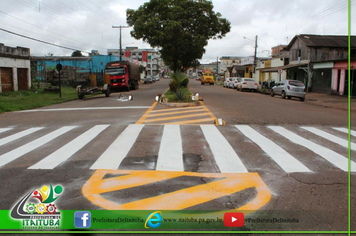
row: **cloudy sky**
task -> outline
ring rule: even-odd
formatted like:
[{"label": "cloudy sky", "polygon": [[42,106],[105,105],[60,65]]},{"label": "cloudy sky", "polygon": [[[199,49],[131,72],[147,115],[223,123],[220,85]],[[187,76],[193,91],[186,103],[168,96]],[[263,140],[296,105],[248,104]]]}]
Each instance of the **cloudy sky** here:
[{"label": "cloudy sky", "polygon": [[[37,56],[43,56],[47,54],[62,55],[70,55],[74,51],[37,42],[3,31],[4,30],[69,48],[89,52],[93,49],[99,50],[100,54],[107,54],[107,49],[119,48],[119,29],[113,29],[111,25],[126,25],[126,8],[136,9],[146,1],[144,0],[1,0],[0,17],[0,43],[14,47],[19,46],[31,48],[31,54]],[[231,22],[231,30],[223,40],[210,40],[201,62],[206,63],[213,61],[222,56],[253,56],[255,35],[258,35],[258,56],[267,56],[271,51],[271,47],[281,44],[288,44],[293,37],[298,34],[347,35],[348,31],[347,18],[348,0],[342,0],[213,0],[214,11],[220,13]],[[130,29],[123,29],[123,47],[130,46],[136,46],[140,48],[150,48],[149,44],[133,39],[130,35]],[[352,19],[351,34],[356,36],[356,0],[351,0],[351,10],[353,14]]]}]

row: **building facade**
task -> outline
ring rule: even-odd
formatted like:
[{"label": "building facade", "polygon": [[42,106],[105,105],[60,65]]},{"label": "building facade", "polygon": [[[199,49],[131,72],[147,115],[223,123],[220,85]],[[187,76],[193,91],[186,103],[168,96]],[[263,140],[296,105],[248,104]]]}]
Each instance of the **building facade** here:
[{"label": "building facade", "polygon": [[0,44],[0,92],[25,90],[30,89],[31,85],[31,81],[30,54],[30,49],[21,47],[10,47],[3,45],[5,44]]}]

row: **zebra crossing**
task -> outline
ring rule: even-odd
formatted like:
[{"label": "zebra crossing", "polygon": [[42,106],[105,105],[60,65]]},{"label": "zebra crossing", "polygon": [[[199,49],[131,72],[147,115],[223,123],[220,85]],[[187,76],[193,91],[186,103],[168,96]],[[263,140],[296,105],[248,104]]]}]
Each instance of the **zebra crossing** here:
[{"label": "zebra crossing", "polygon": [[[301,172],[306,173],[313,173],[316,169],[321,172],[324,165],[328,170],[337,169],[344,172],[348,172],[347,143],[347,129],[342,127],[270,126],[246,125],[233,125],[222,127],[211,125],[190,126],[178,125],[148,126],[143,124],[131,124],[119,129],[116,125],[102,124],[93,126],[68,126],[58,127],[54,130],[47,127],[33,127],[29,128],[13,127],[6,127],[0,128],[0,169],[11,166],[16,161],[26,159],[26,169],[36,170],[43,169],[50,170],[58,168],[64,164],[75,167],[74,159],[88,147],[94,146],[108,129],[117,135],[107,145],[100,155],[85,153],[90,161],[89,170],[106,169],[126,169],[123,164],[135,159],[137,146],[146,149],[157,150],[155,155],[149,159],[155,163],[153,169],[164,171],[186,171],[192,169],[189,165],[199,165],[199,161],[195,162],[187,160],[194,154],[202,160],[215,165],[220,173],[241,173],[252,172],[257,169],[265,162],[271,163],[285,173]],[[44,152],[43,156],[33,159],[29,158],[32,151],[45,149],[52,146],[51,153]],[[185,141],[190,133],[199,138],[195,142],[202,146],[194,146],[194,141]],[[151,129],[150,136],[147,141],[143,141],[142,136],[146,136],[147,129]],[[351,160],[351,171],[356,173],[356,163]],[[65,135],[67,135],[60,145],[55,141]],[[355,151],[356,146],[352,141],[351,146],[352,153]],[[312,165],[319,166],[322,162],[322,168],[316,168]],[[80,133],[70,134],[81,129]],[[30,135],[37,134],[32,140]],[[355,131],[351,131],[351,135],[355,136]],[[308,157],[303,157],[304,153],[308,153]],[[151,146],[159,144],[156,149]],[[299,149],[303,154],[297,155]],[[151,140],[159,140],[152,143]],[[336,145],[324,145],[332,143]],[[141,161],[145,161],[143,156]]]}]

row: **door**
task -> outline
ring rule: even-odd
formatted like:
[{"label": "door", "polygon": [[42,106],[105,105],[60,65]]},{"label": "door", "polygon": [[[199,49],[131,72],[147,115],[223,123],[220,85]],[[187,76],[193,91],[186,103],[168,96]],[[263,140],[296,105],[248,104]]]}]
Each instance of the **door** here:
[{"label": "door", "polygon": [[0,71],[1,79],[2,92],[8,91],[12,91],[13,89],[12,71],[12,68],[6,68],[2,67],[4,68],[0,68],[1,72]]},{"label": "door", "polygon": [[17,69],[18,81],[18,88],[19,92],[21,90],[26,90],[30,88],[28,86],[27,71],[29,69],[25,68],[19,68]]}]

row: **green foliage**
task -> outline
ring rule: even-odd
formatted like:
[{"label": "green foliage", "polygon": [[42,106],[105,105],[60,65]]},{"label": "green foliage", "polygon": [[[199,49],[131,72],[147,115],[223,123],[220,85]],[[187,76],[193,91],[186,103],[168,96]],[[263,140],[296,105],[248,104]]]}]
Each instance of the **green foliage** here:
[{"label": "green foliage", "polygon": [[71,56],[72,57],[83,57],[82,53],[80,52],[82,51],[77,50],[73,52]]},{"label": "green foliage", "polygon": [[174,71],[178,71],[182,68],[187,68],[196,64],[195,60],[201,58],[205,52],[204,48],[207,44],[209,39],[223,38],[230,30],[230,22],[224,18],[221,18],[221,14],[213,12],[213,5],[211,1],[205,0],[151,0],[137,9],[138,10],[127,9],[127,24],[134,27],[130,34],[136,39],[142,39],[147,42],[153,47],[160,47],[161,56],[165,63]]},{"label": "green foliage", "polygon": [[176,92],[176,96],[178,100],[178,101],[182,101],[184,97],[184,92],[182,91],[178,91]]},{"label": "green foliage", "polygon": [[140,74],[144,71],[145,71],[146,68],[142,65],[141,66],[140,64],[139,69]]},{"label": "green foliage", "polygon": [[168,89],[164,95],[168,102],[192,102],[190,95],[192,95],[188,88],[181,88],[178,92],[174,92]]},{"label": "green foliage", "polygon": [[59,98],[58,93],[48,93],[44,92],[44,89],[33,89],[24,91],[14,92],[6,92],[0,93],[0,113],[8,111],[12,111],[25,110],[40,107],[46,106],[72,100],[77,99],[77,93],[74,88],[66,87],[62,87],[62,98]]},{"label": "green foliage", "polygon": [[171,74],[172,79],[169,85],[170,90],[174,92],[175,92],[179,91],[181,87],[185,87],[186,88],[188,86],[189,80],[184,73],[180,72],[176,72],[176,73]]}]

